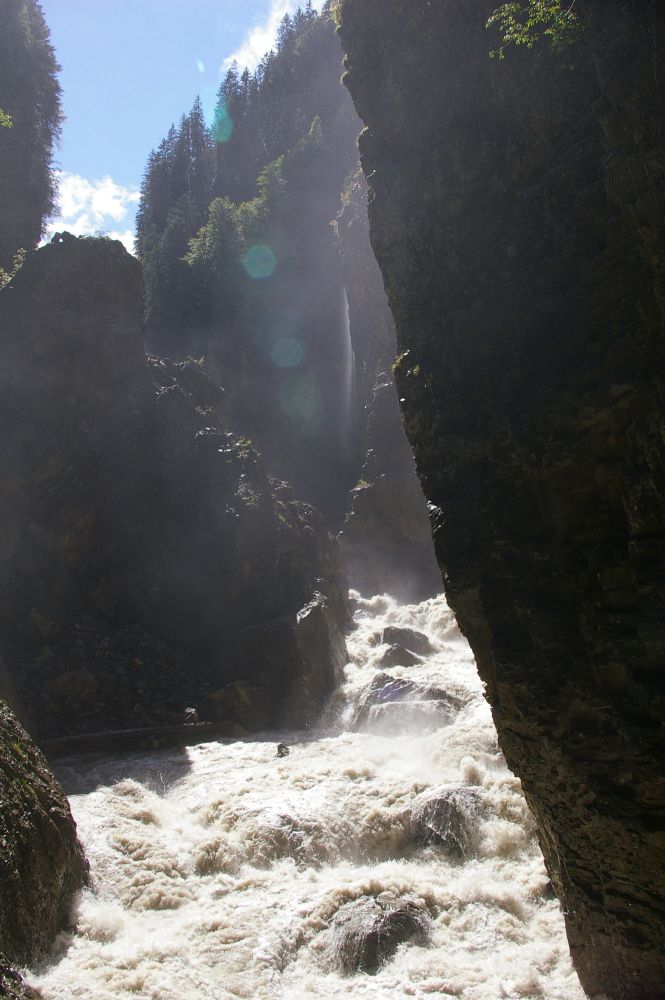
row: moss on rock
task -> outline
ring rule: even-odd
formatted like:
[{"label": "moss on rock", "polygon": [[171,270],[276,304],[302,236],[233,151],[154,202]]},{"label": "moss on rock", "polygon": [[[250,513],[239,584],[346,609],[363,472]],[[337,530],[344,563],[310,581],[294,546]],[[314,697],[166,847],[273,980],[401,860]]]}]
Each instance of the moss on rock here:
[{"label": "moss on rock", "polygon": [[[87,864],[76,836],[76,828],[65,795],[50,772],[44,758],[6,704],[0,700],[0,951],[10,963],[24,965],[47,951],[59,931],[68,924],[74,894],[87,880]],[[5,989],[18,991],[7,995],[22,996],[14,976],[0,961],[0,981]]]}]

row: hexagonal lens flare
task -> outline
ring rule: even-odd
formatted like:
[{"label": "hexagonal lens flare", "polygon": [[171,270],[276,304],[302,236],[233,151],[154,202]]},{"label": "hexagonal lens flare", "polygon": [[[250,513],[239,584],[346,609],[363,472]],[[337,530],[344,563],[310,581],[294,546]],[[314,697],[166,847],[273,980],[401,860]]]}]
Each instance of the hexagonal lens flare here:
[{"label": "hexagonal lens flare", "polygon": [[258,280],[263,280],[271,277],[273,274],[277,265],[277,259],[271,248],[265,245],[253,245],[249,249],[242,262],[244,268],[249,277]]}]

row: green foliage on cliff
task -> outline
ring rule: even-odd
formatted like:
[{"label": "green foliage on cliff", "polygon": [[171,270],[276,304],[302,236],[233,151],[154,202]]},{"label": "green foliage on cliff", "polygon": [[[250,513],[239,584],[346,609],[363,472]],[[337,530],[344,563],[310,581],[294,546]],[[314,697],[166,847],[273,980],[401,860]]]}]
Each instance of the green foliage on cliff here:
[{"label": "green foliage on cliff", "polygon": [[340,188],[355,159],[356,123],[348,96],[340,84],[341,52],[328,2],[318,15],[310,2],[282,20],[275,50],[266,55],[253,75],[232,65],[221,84],[213,119],[207,123],[199,101],[148,158],[137,221],[136,250],[144,265],[148,336],[151,349],[177,356],[210,350],[209,338],[227,339],[240,304],[265,296],[267,290],[254,288],[242,263],[251,245],[275,245],[280,278],[287,274],[296,257],[304,267],[311,239],[305,229],[317,228],[329,237],[329,222],[337,212]]},{"label": "green foliage on cliff", "polygon": [[522,46],[531,49],[541,40],[549,41],[554,50],[570,44],[576,40],[580,31],[579,19],[574,11],[575,0],[564,0],[563,4],[558,0],[520,0],[520,2],[507,2],[496,8],[486,23],[488,28],[497,28],[501,35],[501,45],[490,53],[492,58],[504,59],[506,48],[511,45]]},{"label": "green foliage on cliff", "polygon": [[15,255],[11,262],[6,268],[0,267],[0,289],[8,284],[23,264],[27,253],[24,249],[20,249]]},{"label": "green foliage on cliff", "polygon": [[38,0],[4,0],[0,5],[0,95],[2,102],[0,125],[13,127],[0,127],[0,266],[8,266],[19,247],[34,247],[42,233],[43,221],[53,209],[55,191],[53,178],[50,170],[53,146],[59,134],[61,123],[60,88],[57,78],[58,67],[43,14]]},{"label": "green foliage on cliff", "polygon": [[11,127],[13,123],[11,117],[12,116],[7,115],[0,107],[0,127]]}]

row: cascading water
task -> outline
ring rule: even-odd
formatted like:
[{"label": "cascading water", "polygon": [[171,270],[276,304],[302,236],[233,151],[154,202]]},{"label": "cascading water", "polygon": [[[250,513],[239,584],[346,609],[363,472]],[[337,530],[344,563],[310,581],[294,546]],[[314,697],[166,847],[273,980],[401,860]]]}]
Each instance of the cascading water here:
[{"label": "cascading water", "polygon": [[344,287],[341,306],[342,335],[341,340],[341,370],[342,382],[340,396],[340,418],[339,423],[342,454],[347,458],[352,454],[354,381],[356,368],[352,342],[348,295]]},{"label": "cascading water", "polygon": [[[503,763],[471,655],[442,597],[414,606],[398,606],[386,597],[356,598],[355,629],[349,638],[350,661],[345,684],[329,709],[339,725],[316,733],[272,733],[251,741],[206,744],[181,751],[94,762],[68,761],[60,769],[91,864],[94,888],[80,895],[74,934],[61,936],[55,963],[27,975],[47,1000],[81,997],[99,999],[125,997],[278,1000],[339,996],[392,1000],[437,996],[481,1000],[515,997],[580,1000],[584,997],[570,963],[560,907],[552,897],[520,785]],[[384,641],[397,638],[417,651],[409,667],[384,665],[406,656]],[[290,745],[288,756],[276,756],[280,740]],[[395,632],[394,628],[416,629],[427,638]]]}]

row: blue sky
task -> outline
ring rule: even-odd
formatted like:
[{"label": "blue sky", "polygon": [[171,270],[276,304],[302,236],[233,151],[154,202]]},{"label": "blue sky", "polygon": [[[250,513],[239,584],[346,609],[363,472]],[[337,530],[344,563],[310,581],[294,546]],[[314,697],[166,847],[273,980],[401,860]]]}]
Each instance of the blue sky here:
[{"label": "blue sky", "polygon": [[60,190],[60,213],[48,226],[50,233],[64,228],[81,235],[103,230],[131,246],[140,179],[149,153],[165,135],[170,125],[190,109],[197,93],[209,107],[225,70],[233,59],[253,69],[265,51],[272,46],[281,17],[296,8],[296,0],[40,0],[60,66],[65,120],[61,143],[55,154]]}]

